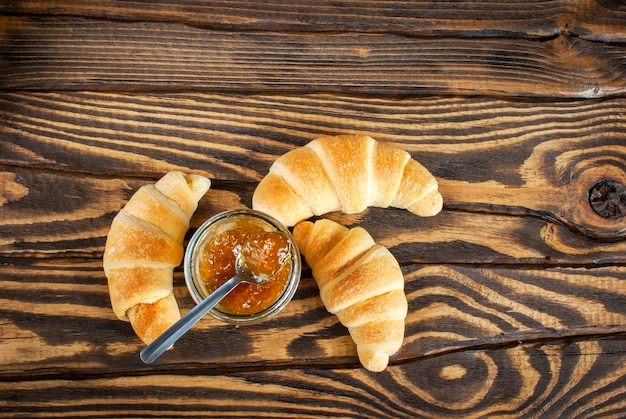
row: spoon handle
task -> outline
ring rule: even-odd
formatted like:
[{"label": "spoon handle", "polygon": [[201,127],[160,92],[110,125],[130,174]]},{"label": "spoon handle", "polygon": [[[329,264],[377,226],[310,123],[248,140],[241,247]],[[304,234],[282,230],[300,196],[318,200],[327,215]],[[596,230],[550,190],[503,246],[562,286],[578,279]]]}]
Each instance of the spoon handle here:
[{"label": "spoon handle", "polygon": [[154,361],[167,350],[209,311],[241,282],[240,275],[236,275],[227,281],[188,312],[156,339],[140,352],[140,357],[143,362],[148,364]]}]

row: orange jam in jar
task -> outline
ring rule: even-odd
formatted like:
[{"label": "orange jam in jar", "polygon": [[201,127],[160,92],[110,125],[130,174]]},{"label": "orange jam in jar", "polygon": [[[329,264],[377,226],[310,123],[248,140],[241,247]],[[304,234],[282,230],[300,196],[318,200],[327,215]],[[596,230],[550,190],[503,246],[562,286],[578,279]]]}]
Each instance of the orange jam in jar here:
[{"label": "orange jam in jar", "polygon": [[190,241],[185,257],[185,275],[188,287],[195,301],[199,302],[236,274],[237,258],[243,247],[246,246],[245,271],[268,276],[275,274],[269,281],[259,284],[240,283],[212,309],[211,314],[221,320],[238,323],[255,321],[267,318],[277,313],[290,301],[297,287],[300,276],[300,258],[298,250],[289,231],[280,223],[267,215],[254,210],[238,210],[219,214],[209,220],[198,229]]},{"label": "orange jam in jar", "polygon": [[265,283],[257,284],[241,283],[218,303],[217,307],[224,312],[237,315],[248,315],[266,309],[280,297],[288,283],[291,263],[288,257],[289,249],[289,243],[281,236],[277,237],[263,227],[248,219],[242,219],[230,229],[216,234],[202,246],[198,270],[207,293],[213,292],[236,274],[237,257],[243,246],[252,247],[247,251],[246,268],[256,274],[272,275],[276,271],[275,277]]}]

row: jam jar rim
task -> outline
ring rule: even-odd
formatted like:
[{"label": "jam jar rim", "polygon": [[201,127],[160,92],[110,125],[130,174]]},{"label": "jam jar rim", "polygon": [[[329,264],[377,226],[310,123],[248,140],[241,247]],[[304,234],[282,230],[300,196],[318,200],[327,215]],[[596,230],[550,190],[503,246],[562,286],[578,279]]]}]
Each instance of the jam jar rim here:
[{"label": "jam jar rim", "polygon": [[211,227],[222,221],[242,216],[257,218],[268,223],[277,230],[286,234],[291,244],[291,270],[287,285],[277,300],[268,307],[258,312],[244,315],[233,314],[222,311],[215,307],[208,312],[213,317],[223,322],[238,324],[249,324],[267,320],[280,312],[292,299],[298,287],[301,278],[301,256],[297,245],[290,231],[284,224],[268,214],[257,210],[249,209],[236,209],[222,212],[214,215],[204,222],[194,233],[188,243],[184,256],[184,270],[185,282],[193,300],[197,304],[205,298],[199,289],[194,278],[194,264],[196,251]]}]

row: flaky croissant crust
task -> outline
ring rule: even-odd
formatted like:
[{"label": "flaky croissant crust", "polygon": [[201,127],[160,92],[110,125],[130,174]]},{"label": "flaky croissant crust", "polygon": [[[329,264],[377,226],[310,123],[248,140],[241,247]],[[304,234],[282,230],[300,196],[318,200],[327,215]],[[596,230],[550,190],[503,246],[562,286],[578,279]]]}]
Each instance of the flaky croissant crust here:
[{"label": "flaky croissant crust", "polygon": [[191,219],[200,199],[210,187],[210,180],[200,175],[186,174],[179,171],[171,171],[154,184],[142,186],[130,199],[124,207],[113,219],[106,243],[103,258],[103,267],[107,277],[112,308],[117,317],[130,322],[137,335],[148,345],[180,317],[179,308],[173,294],[173,269],[181,263],[183,256],[183,240]]},{"label": "flaky croissant crust", "polygon": [[313,223],[309,221],[300,222],[294,227],[293,235],[318,285],[322,301],[329,312],[336,315],[342,324],[347,327],[356,346],[359,359],[363,366],[371,371],[382,371],[387,367],[390,356],[396,353],[402,345],[408,305],[404,291],[404,278],[398,263],[388,249],[375,243],[367,231],[360,227],[349,229],[331,220],[321,219]]},{"label": "flaky croissant crust", "polygon": [[385,208],[389,206],[406,209],[420,216],[432,216],[441,211],[443,202],[436,180],[427,169],[415,160],[405,151],[385,143],[378,142],[369,136],[361,135],[342,135],[315,139],[306,145],[283,154],[271,166],[269,172],[261,181],[254,192],[252,204],[253,208],[271,214],[289,227],[315,215],[319,216],[334,211],[349,213],[361,212],[370,206]]}]

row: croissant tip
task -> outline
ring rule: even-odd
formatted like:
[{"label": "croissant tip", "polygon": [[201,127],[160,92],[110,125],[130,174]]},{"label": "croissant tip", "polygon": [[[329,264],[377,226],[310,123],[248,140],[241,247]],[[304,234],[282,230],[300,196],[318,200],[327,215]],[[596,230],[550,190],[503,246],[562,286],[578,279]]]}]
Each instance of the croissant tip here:
[{"label": "croissant tip", "polygon": [[359,359],[361,363],[368,371],[375,372],[380,372],[384,371],[387,367],[389,362],[389,355],[384,353],[378,352],[374,352],[366,350],[360,350],[357,348]]},{"label": "croissant tip", "polygon": [[184,174],[185,179],[189,188],[190,188],[192,195],[198,200],[210,189],[211,185],[211,180],[202,175],[194,174]]},{"label": "croissant tip", "polygon": [[436,190],[408,208],[409,211],[419,216],[425,217],[429,217],[434,216],[438,214],[442,211],[443,207],[443,196]]}]

